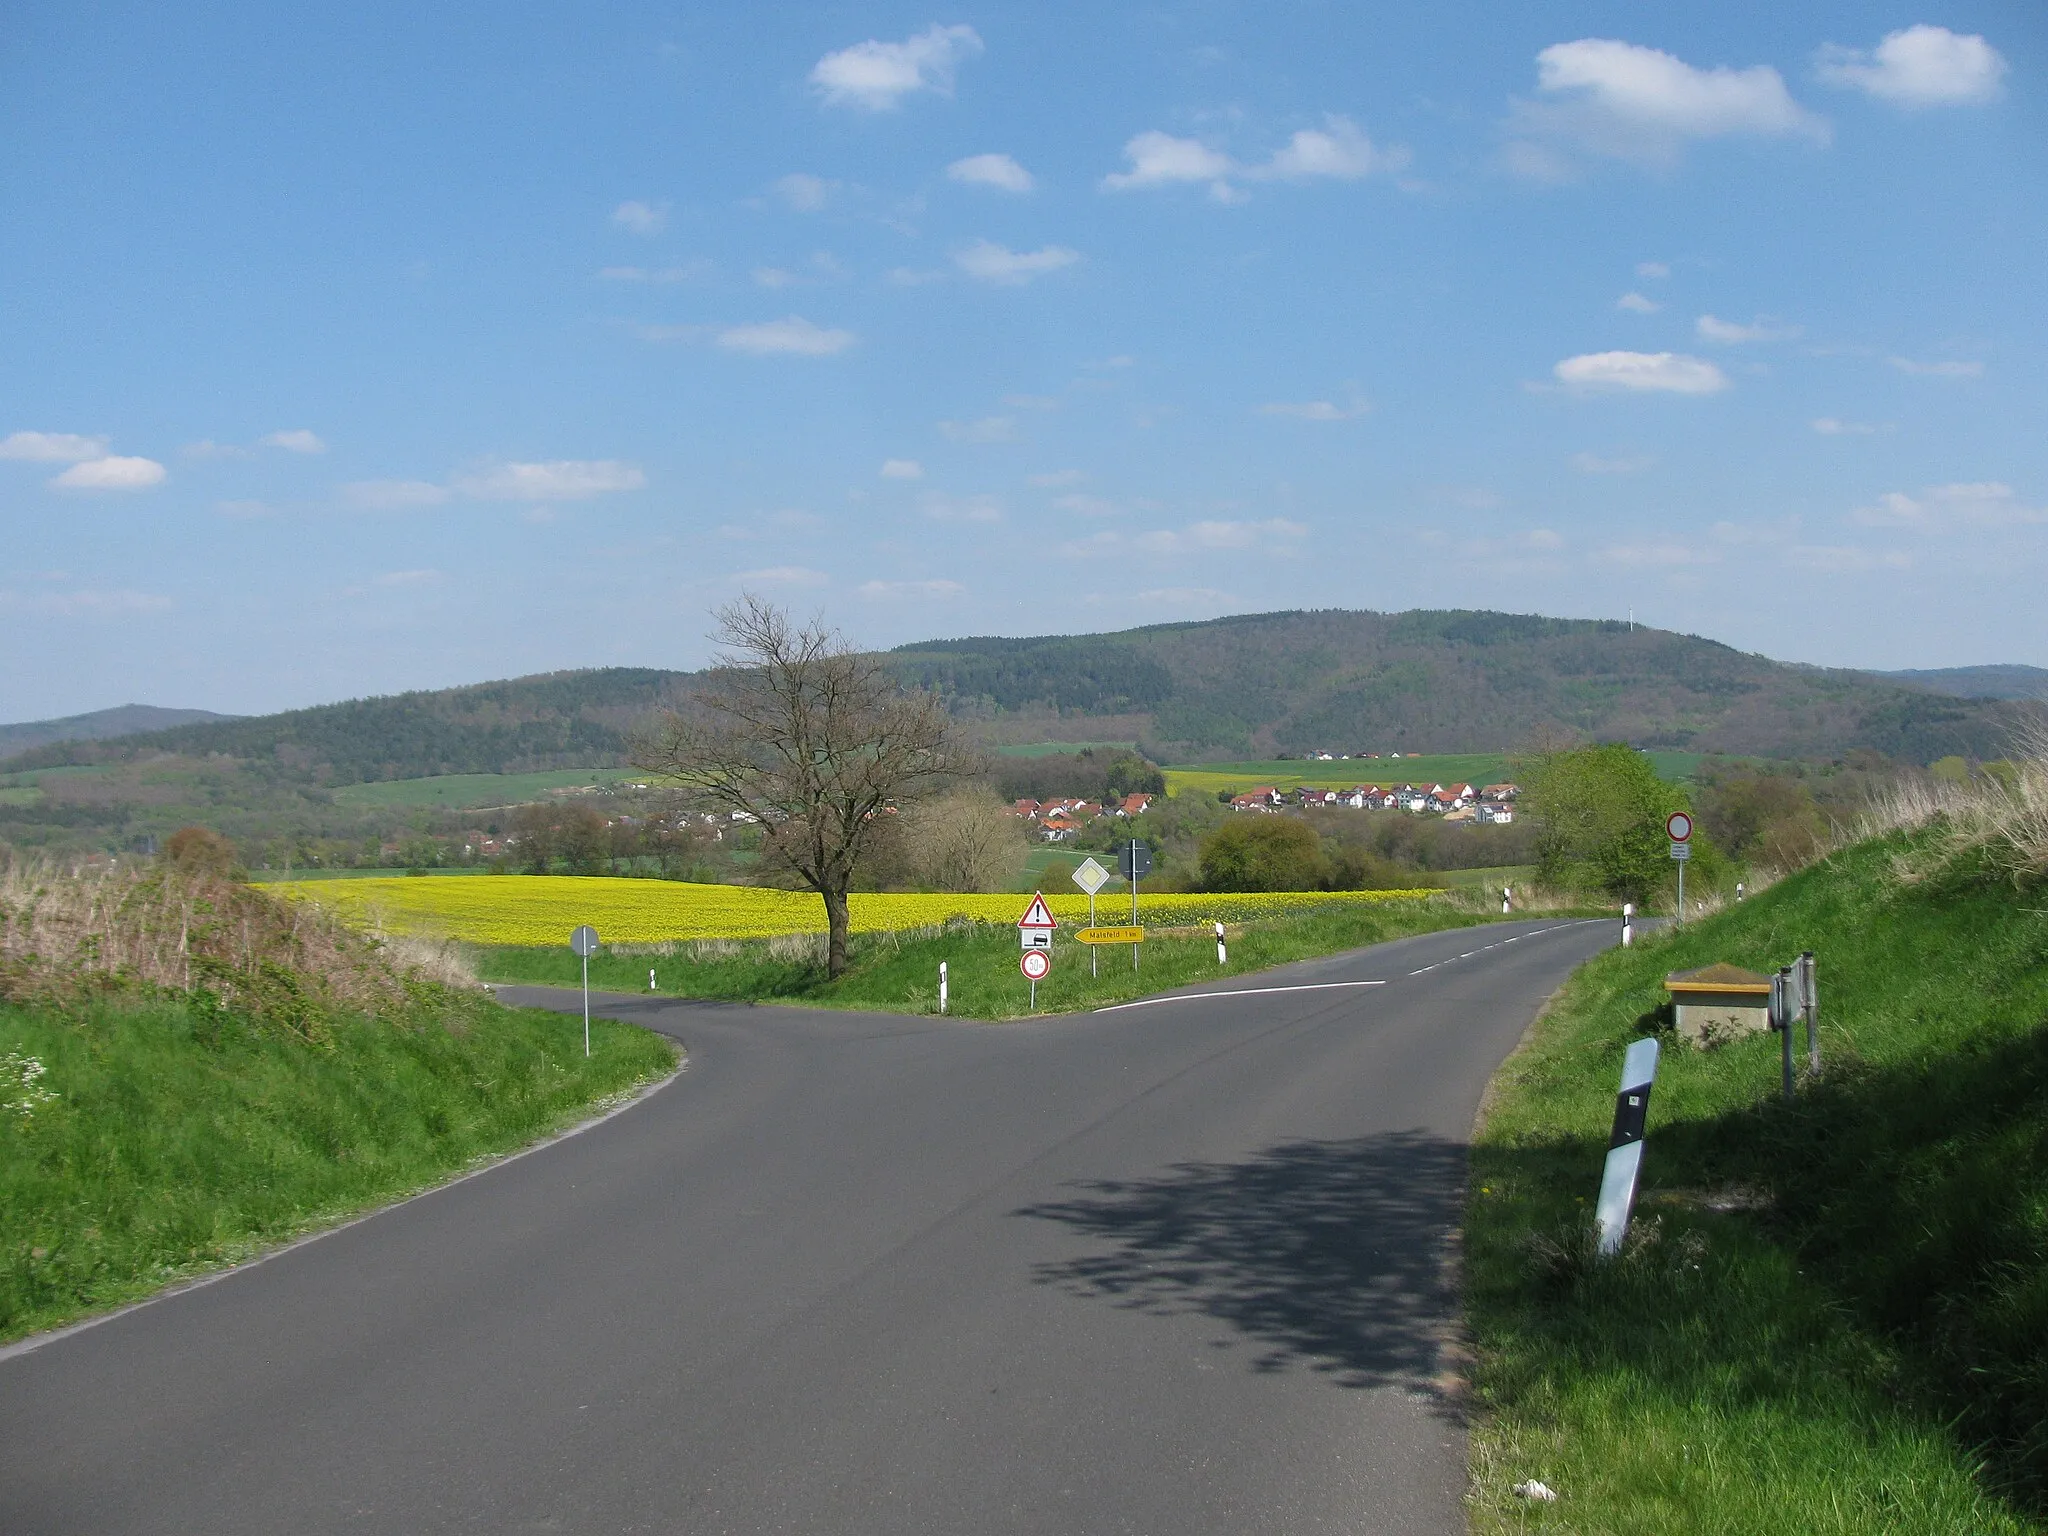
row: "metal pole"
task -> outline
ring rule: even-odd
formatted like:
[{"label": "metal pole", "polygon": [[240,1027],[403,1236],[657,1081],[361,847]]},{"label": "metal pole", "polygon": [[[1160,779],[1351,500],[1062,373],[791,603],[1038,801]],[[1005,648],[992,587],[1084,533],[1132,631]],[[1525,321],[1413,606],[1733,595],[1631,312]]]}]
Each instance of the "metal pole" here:
[{"label": "metal pole", "polygon": [[582,956],[584,1031],[584,1039],[586,1058],[591,1056],[590,1031],[589,983],[588,976],[588,954]]},{"label": "metal pole", "polygon": [[1684,877],[1687,860],[1681,858],[1677,863],[1677,924],[1682,927],[1685,919],[1684,906]]},{"label": "metal pole", "polygon": [[1782,1062],[1782,1092],[1785,1100],[1790,1101],[1794,1098],[1794,1058],[1792,993],[1796,983],[1790,965],[1781,968],[1774,982],[1772,997],[1772,1013],[1774,1022],[1781,1032]]},{"label": "metal pole", "polygon": [[1810,950],[1803,952],[1800,961],[1801,995],[1805,1020],[1810,1073],[1819,1073],[1821,1062],[1817,1030],[1817,1016],[1818,1012],[1814,953]]},{"label": "metal pole", "polygon": [[[1134,928],[1138,926],[1138,877],[1135,872],[1136,868],[1136,861],[1134,856],[1132,860],[1131,897],[1132,907],[1131,924]],[[1139,952],[1142,945],[1134,942],[1131,946],[1134,974],[1139,970]]]},{"label": "metal pole", "polygon": [[[1099,977],[1099,958],[1098,954],[1099,946],[1091,944],[1089,948],[1091,956],[1091,977]],[[1089,894],[1090,906],[1090,914],[1089,925],[1091,929],[1096,925],[1096,892],[1091,890]]]}]

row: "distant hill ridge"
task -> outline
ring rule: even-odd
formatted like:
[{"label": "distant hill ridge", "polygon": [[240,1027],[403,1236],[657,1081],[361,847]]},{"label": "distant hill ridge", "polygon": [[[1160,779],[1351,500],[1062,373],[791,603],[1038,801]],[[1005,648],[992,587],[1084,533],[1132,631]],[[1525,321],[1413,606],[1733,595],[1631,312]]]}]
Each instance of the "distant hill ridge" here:
[{"label": "distant hill ridge", "polygon": [[[886,654],[908,682],[945,693],[959,718],[1005,740],[1065,738],[1080,720],[1115,718],[1121,739],[1139,738],[1169,760],[1246,759],[1312,750],[1432,752],[1511,750],[1545,727],[1647,747],[1828,758],[1862,746],[1923,763],[1950,753],[1999,756],[2023,704],[1960,698],[1864,673],[1781,663],[1697,637],[1619,623],[1476,611],[1322,611],[1264,613],[1079,636],[984,637],[916,642]],[[446,774],[521,772],[623,763],[631,730],[688,686],[692,674],[648,668],[612,668],[549,674],[312,707],[268,716],[198,721],[132,735],[51,743],[0,761],[0,772],[158,757],[241,760],[270,780],[333,786]]]},{"label": "distant hill ridge", "polygon": [[1883,672],[1875,675],[1906,684],[1960,697],[2015,700],[2024,699],[2048,700],[2048,669],[2022,664],[1989,664],[1939,669],[1914,669]]},{"label": "distant hill ridge", "polygon": [[54,742],[97,740],[159,730],[190,723],[225,721],[236,717],[198,709],[167,708],[135,704],[128,704],[63,718],[0,725],[0,759]]}]

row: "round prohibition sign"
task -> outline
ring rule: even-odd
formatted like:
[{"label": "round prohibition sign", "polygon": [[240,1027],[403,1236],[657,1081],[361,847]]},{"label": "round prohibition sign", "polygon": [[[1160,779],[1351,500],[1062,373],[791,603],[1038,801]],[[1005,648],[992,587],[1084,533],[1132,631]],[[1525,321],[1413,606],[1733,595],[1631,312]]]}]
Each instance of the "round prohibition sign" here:
[{"label": "round prohibition sign", "polygon": [[1025,977],[1034,982],[1044,979],[1049,973],[1051,966],[1051,958],[1049,953],[1043,950],[1029,950],[1022,953],[1020,959],[1020,969]]},{"label": "round prohibition sign", "polygon": [[1693,829],[1692,817],[1682,811],[1672,813],[1667,819],[1666,826],[1667,834],[1672,841],[1682,843],[1688,841]]}]

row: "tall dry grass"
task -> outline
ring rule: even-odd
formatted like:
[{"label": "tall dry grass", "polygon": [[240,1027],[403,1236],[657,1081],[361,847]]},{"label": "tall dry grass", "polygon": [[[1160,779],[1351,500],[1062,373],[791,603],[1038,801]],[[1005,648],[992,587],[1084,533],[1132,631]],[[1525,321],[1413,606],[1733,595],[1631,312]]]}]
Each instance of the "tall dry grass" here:
[{"label": "tall dry grass", "polygon": [[2048,880],[2048,723],[2036,722],[2023,729],[2001,773],[1981,772],[1962,784],[1925,780],[1903,781],[1871,804],[1847,830],[1842,842],[1859,841],[1893,832],[1936,829],[1940,834],[1899,860],[1896,871],[1906,880],[1923,878],[1964,858],[1977,857],[2021,887]]},{"label": "tall dry grass", "polygon": [[62,1002],[120,992],[206,994],[225,1008],[270,1019],[310,1036],[328,1007],[385,1016],[417,1006],[422,985],[474,986],[474,979],[452,946],[358,935],[307,906],[275,900],[222,874],[163,866],[72,867],[0,853],[0,1001]]}]

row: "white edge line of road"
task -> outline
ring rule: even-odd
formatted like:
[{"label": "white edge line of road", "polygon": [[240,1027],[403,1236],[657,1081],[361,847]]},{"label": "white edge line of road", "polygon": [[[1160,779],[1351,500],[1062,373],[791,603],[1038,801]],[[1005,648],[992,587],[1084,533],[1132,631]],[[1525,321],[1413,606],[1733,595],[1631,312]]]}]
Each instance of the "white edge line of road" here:
[{"label": "white edge line of road", "polygon": [[1203,993],[1184,993],[1139,1000],[1092,1010],[1095,1014],[1171,1003],[1265,994],[1354,987],[1373,987],[1387,985],[1382,979],[1222,990]]},{"label": "white edge line of road", "polygon": [[1612,920],[1599,918],[1578,919],[1517,935],[1446,958],[1408,973],[1409,977],[1419,976],[1460,960],[1466,959],[1516,941],[1523,937],[1532,937],[1577,926]]},{"label": "white edge line of road", "polygon": [[110,1311],[0,1346],[0,1364],[146,1308],[239,1275],[270,1261],[497,1170],[599,1126],[645,1101],[680,1077],[690,1066],[688,1055],[680,1055],[674,1070],[630,1095],[602,1113],[512,1153],[499,1156],[433,1186],[293,1240],[223,1268],[168,1287],[149,1296]]}]

